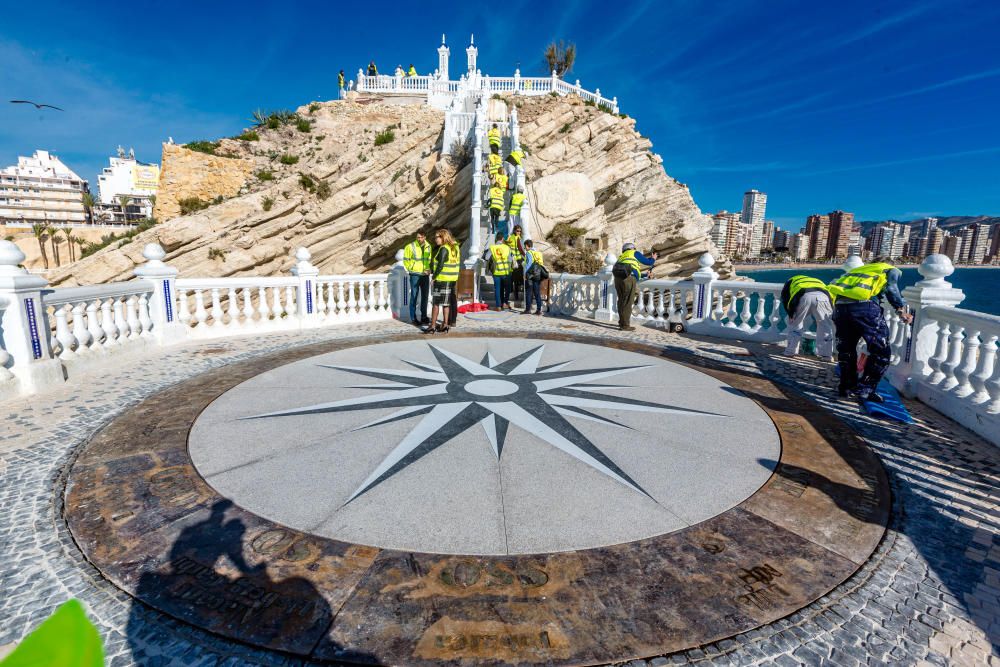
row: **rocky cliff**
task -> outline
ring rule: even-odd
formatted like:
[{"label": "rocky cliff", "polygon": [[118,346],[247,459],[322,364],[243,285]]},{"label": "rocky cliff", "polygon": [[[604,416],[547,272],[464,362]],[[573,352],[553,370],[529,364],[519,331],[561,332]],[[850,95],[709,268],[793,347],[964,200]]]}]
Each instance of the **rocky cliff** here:
[{"label": "rocky cliff", "polygon": [[[364,99],[313,104],[296,110],[304,124],[293,122],[220,141],[215,153],[253,164],[253,174],[235,196],[192,214],[168,219],[124,244],[112,246],[53,274],[54,286],[129,280],[146,243],[159,242],[167,252],[167,260],[183,276],[283,275],[291,267],[294,248],[305,245],[312,251],[314,264],[325,274],[386,270],[398,249],[419,230],[449,227],[460,240],[467,236],[472,166],[440,153],[444,114],[423,106],[399,106]],[[707,236],[709,222],[693,202],[686,188],[665,174],[648,141],[635,132],[633,120],[610,115],[572,98],[546,98],[518,99],[522,140],[529,152],[525,167],[536,204],[536,238],[562,221],[584,228],[596,251],[604,247],[616,250],[625,239],[660,252],[666,257],[656,275],[688,274],[703,251],[714,251]],[[376,134],[391,131],[394,140],[376,145]]]},{"label": "rocky cliff", "polygon": [[229,157],[220,157],[190,150],[182,146],[164,143],[162,150],[161,174],[153,216],[159,220],[170,220],[182,214],[181,201],[187,199],[209,202],[219,199],[236,196],[251,177],[255,167],[254,160]]}]

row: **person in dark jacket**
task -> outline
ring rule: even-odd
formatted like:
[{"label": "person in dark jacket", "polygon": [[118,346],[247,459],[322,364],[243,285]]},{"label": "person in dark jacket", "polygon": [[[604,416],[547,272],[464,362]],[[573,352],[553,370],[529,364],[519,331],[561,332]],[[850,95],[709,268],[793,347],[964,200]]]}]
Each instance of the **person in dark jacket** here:
[{"label": "person in dark jacket", "polygon": [[638,299],[639,292],[638,283],[644,275],[648,275],[649,271],[654,264],[657,257],[657,253],[652,253],[650,257],[646,257],[635,249],[634,243],[625,243],[613,270],[614,283],[617,297],[617,308],[619,316],[619,329],[625,331],[632,331],[636,330],[630,324],[633,308]]}]

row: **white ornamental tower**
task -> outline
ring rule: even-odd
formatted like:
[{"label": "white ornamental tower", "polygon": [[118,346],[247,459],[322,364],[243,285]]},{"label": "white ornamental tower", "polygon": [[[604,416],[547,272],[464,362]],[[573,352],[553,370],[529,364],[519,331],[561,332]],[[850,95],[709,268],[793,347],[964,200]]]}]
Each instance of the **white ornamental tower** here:
[{"label": "white ornamental tower", "polygon": [[438,49],[439,63],[438,69],[439,77],[443,80],[449,80],[449,64],[450,50],[446,45],[445,34],[442,34],[442,41],[441,45]]},{"label": "white ornamental tower", "polygon": [[478,50],[474,45],[474,34],[470,36],[470,45],[466,50],[468,67],[467,72],[471,75],[475,73],[477,69],[477,60]]}]

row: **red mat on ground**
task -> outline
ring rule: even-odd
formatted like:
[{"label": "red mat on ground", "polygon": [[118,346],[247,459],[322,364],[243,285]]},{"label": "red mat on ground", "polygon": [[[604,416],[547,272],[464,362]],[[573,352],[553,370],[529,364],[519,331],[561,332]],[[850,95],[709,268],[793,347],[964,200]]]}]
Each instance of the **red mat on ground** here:
[{"label": "red mat on ground", "polygon": [[458,312],[462,314],[472,312],[479,312],[488,310],[488,306],[484,303],[471,303],[462,305],[458,307]]}]

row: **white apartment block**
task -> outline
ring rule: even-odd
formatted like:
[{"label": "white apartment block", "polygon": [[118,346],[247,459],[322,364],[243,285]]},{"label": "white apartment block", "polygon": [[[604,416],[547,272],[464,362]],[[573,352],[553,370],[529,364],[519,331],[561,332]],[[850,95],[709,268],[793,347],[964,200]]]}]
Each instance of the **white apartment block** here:
[{"label": "white apartment block", "polygon": [[896,259],[902,256],[904,245],[907,241],[909,236],[909,230],[907,226],[889,222],[879,224],[870,231],[871,241],[871,251],[873,256],[891,259]]},{"label": "white apartment block", "polygon": [[88,183],[71,170],[57,157],[44,150],[36,150],[31,158],[19,157],[17,165],[0,170],[0,223],[9,222],[31,225],[36,224],[49,224],[56,226],[88,223],[88,215],[83,203],[83,194],[88,191]]},{"label": "white apartment block", "polygon": [[747,256],[751,258],[758,257],[761,253],[763,242],[763,231],[767,198],[766,194],[755,189],[751,189],[744,194],[743,205],[741,215],[741,223],[748,227],[750,232],[749,246]]},{"label": "white apartment block", "polygon": [[[122,223],[151,217],[154,199],[157,192],[159,176],[159,165],[138,162],[132,149],[127,154],[120,145],[117,150],[117,156],[109,159],[110,166],[104,168],[98,178],[99,198],[94,214],[95,221],[109,223]],[[126,204],[127,211],[122,209],[123,197]]]},{"label": "white apartment block", "polygon": [[804,261],[809,259],[810,251],[810,237],[803,233],[790,236],[789,242],[789,253],[792,259],[798,261]]},{"label": "white apartment block", "polygon": [[713,223],[710,235],[713,242],[722,254],[731,257],[738,251],[740,214],[723,210],[712,215]]}]

